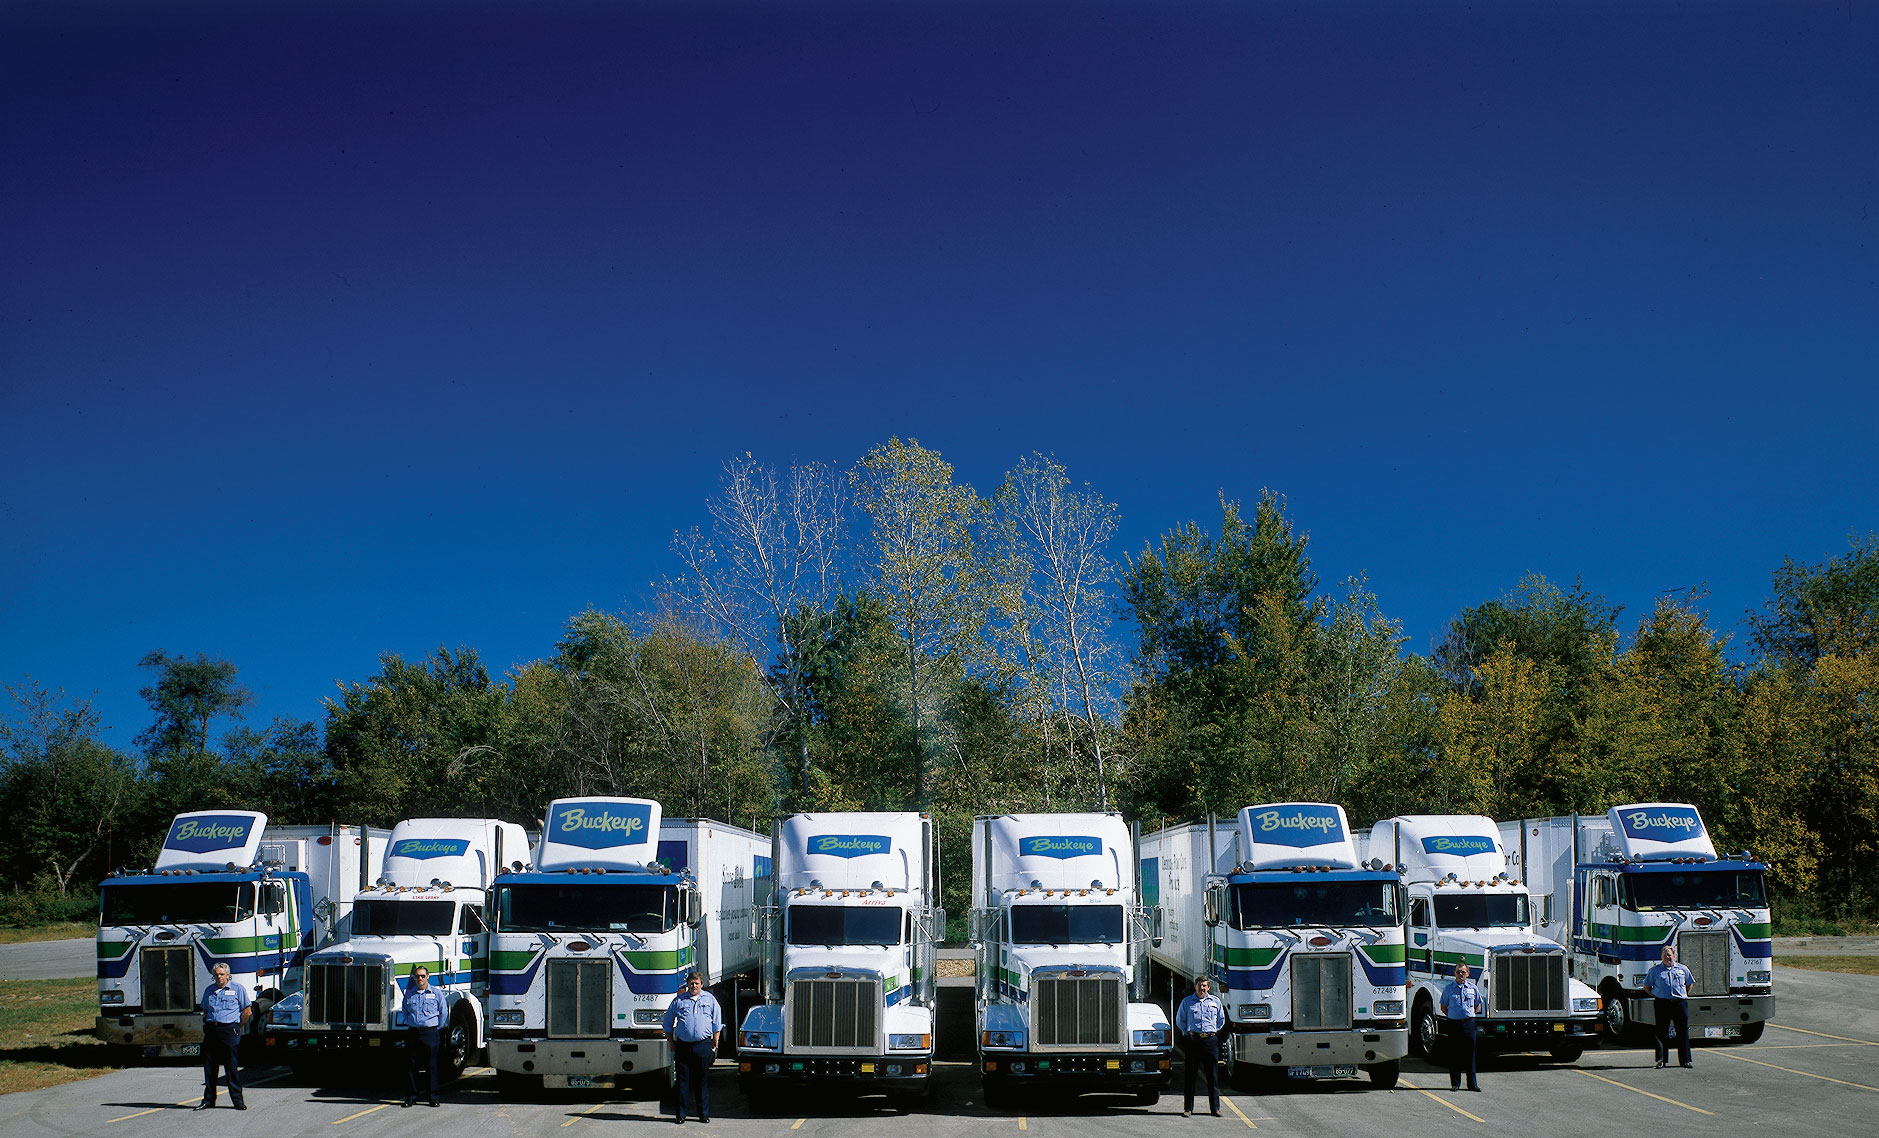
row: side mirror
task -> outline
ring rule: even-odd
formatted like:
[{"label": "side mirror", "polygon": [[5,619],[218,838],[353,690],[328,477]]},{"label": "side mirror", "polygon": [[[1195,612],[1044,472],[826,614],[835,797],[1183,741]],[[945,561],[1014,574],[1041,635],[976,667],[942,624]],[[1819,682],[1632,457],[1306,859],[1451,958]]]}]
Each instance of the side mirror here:
[{"label": "side mirror", "polygon": [[941,907],[933,909],[934,921],[933,939],[936,945],[945,941],[947,933],[948,914],[945,908]]},{"label": "side mirror", "polygon": [[967,938],[970,943],[977,945],[983,942],[985,938],[983,930],[985,911],[981,909],[971,909],[968,913],[968,927]]},{"label": "side mirror", "polygon": [[681,889],[681,898],[682,920],[684,924],[695,927],[701,924],[703,915],[702,894],[695,889]]},{"label": "side mirror", "polygon": [[1164,911],[1161,905],[1155,905],[1150,910],[1149,926],[1150,932],[1150,942],[1153,947],[1161,947],[1164,935]]},{"label": "side mirror", "polygon": [[1206,925],[1214,926],[1220,923],[1220,891],[1214,888],[1208,888],[1204,895],[1204,920]]}]

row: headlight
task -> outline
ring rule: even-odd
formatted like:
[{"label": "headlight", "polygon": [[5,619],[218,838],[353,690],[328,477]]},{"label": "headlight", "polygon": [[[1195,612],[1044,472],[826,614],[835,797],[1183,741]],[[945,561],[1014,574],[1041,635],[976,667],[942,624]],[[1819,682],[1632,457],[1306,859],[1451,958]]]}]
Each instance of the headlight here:
[{"label": "headlight", "polygon": [[1766,971],[1751,971],[1747,972],[1747,982],[1752,983],[1772,983],[1772,970]]},{"label": "headlight", "polygon": [[1401,1017],[1404,1013],[1404,1000],[1383,1000],[1374,1002],[1374,1014],[1378,1017]]},{"label": "headlight", "polygon": [[663,1018],[663,1011],[656,1009],[635,1009],[633,1020],[636,1025],[661,1025]]},{"label": "headlight", "polygon": [[1250,1020],[1271,1019],[1270,1004],[1241,1004],[1238,1009],[1240,1020]]},{"label": "headlight", "polygon": [[277,1005],[269,1011],[267,1021],[270,1025],[287,1026],[298,1026],[300,1022],[300,1008]]},{"label": "headlight", "polygon": [[931,1036],[926,1034],[890,1034],[888,1043],[889,1049],[902,1050],[914,1050],[930,1048],[931,1044]]},{"label": "headlight", "polygon": [[1602,1000],[1593,996],[1592,998],[1574,998],[1573,1003],[1573,1012],[1578,1013],[1594,1013],[1599,1012]]},{"label": "headlight", "polygon": [[100,1004],[122,1004],[124,998],[121,990],[104,990],[99,992],[99,1000]]},{"label": "headlight", "polygon": [[1024,1033],[1020,1031],[1010,1031],[988,1030],[982,1034],[982,1045],[989,1048],[998,1048],[1021,1049],[1024,1045]]},{"label": "headlight", "polygon": [[505,1009],[492,1012],[492,1021],[495,1025],[520,1026],[525,1023],[525,1016],[523,1011],[519,1009]]},{"label": "headlight", "polygon": [[778,1050],[780,1033],[774,1032],[746,1031],[741,1033],[740,1040],[740,1047],[763,1050]]},{"label": "headlight", "polygon": [[1145,1029],[1132,1032],[1133,1045],[1139,1047],[1150,1047],[1165,1046],[1167,1042],[1167,1032],[1162,1029]]}]

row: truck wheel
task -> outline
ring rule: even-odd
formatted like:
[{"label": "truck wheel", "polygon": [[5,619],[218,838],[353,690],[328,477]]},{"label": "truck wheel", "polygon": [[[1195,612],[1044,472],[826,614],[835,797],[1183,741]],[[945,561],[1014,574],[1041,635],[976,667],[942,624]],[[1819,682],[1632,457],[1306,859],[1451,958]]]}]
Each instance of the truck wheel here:
[{"label": "truck wheel", "polygon": [[1761,1038],[1766,1024],[1759,1021],[1743,1025],[1740,1037],[1730,1042],[1742,1044],[1752,1044]]},{"label": "truck wheel", "polygon": [[441,1050],[442,1076],[450,1080],[461,1079],[474,1052],[475,1032],[473,1020],[469,1014],[460,1011],[452,1017],[445,1033]]},{"label": "truck wheel", "polygon": [[1436,1062],[1442,1058],[1443,1046],[1437,1019],[1430,1001],[1424,1000],[1417,1005],[1411,1037],[1412,1044],[1421,1056],[1431,1062]]},{"label": "truck wheel", "polygon": [[1556,1062],[1564,1064],[1570,1064],[1579,1060],[1585,1048],[1578,1046],[1557,1046],[1549,1049],[1549,1055]]},{"label": "truck wheel", "polygon": [[1376,1089],[1387,1090],[1394,1088],[1398,1083],[1400,1063],[1397,1059],[1368,1066],[1367,1070],[1371,1083]]},{"label": "truck wheel", "polygon": [[1157,1104],[1161,1096],[1160,1089],[1150,1089],[1136,1091],[1134,1097],[1134,1103],[1139,1106],[1151,1107]]},{"label": "truck wheel", "polygon": [[1606,1032],[1616,1042],[1623,1042],[1632,1032],[1635,1026],[1629,1012],[1628,1001],[1617,988],[1608,988],[1604,993],[1604,1024]]}]

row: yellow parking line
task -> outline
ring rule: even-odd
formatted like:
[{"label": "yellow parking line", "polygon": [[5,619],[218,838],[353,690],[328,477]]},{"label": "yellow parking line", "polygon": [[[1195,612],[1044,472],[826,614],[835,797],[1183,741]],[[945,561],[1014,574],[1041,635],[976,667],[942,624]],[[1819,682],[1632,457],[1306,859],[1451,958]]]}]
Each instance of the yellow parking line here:
[{"label": "yellow parking line", "polygon": [[1687,1110],[1713,1117],[1715,1113],[1611,1079],[1577,1068],[1573,1068],[1581,1074],[1664,1102]]},{"label": "yellow parking line", "polygon": [[806,1118],[798,1118],[790,1127],[791,1131],[799,1129],[803,1126],[806,1121]]},{"label": "yellow parking line", "polygon": [[560,1125],[564,1128],[570,1126],[583,1117],[590,1114],[604,1106],[610,1104],[606,1099],[578,1112]]},{"label": "yellow parking line", "polygon": [[1026,1117],[1020,1116],[1018,1119],[1018,1128],[1020,1131],[1024,1131],[1028,1130],[1028,1125]]},{"label": "yellow parking line", "polygon": [[[110,1124],[144,1116],[161,1110],[172,1109],[171,1107],[158,1107],[143,1110],[130,1114],[107,1120],[105,1124]],[[201,1096],[197,1095],[191,1098],[178,1101],[174,1106],[188,1106],[201,1102]]]},{"label": "yellow parking line", "polygon": [[1433,1093],[1399,1077],[1399,1081],[1406,1087],[1478,1123],[1486,1125],[1486,1120]]},{"label": "yellow parking line", "polygon": [[1876,1042],[1803,1029],[1770,1023],[1769,1026],[1786,1031],[1796,1032],[1853,1043],[1871,1046],[1879,1046]]},{"label": "yellow parking line", "polygon": [[339,1125],[356,1119],[385,1108],[391,1105],[388,1101],[368,1108],[334,1121],[331,1125]]},{"label": "yellow parking line", "polygon": [[1246,1126],[1252,1129],[1258,1129],[1254,1123],[1241,1109],[1232,1099],[1223,1096],[1223,1100],[1238,1117],[1244,1122]]},{"label": "yellow parking line", "polygon": [[1845,1086],[1879,1092],[1879,1087],[1856,1083],[1748,1058],[1744,1056],[1724,1051],[1713,1052],[1721,1056],[1825,1081]]}]

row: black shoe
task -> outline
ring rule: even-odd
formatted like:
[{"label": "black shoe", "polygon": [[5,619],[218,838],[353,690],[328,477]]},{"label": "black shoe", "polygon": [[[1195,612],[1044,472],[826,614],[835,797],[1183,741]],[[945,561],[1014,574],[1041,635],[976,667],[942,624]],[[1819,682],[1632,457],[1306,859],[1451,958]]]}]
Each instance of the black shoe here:
[{"label": "black shoe", "polygon": [[1666,1065],[1665,1061],[1661,1060],[1655,1061],[1654,1069],[1663,1069]]},{"label": "black shoe", "polygon": [[234,1104],[234,1108],[239,1111],[245,1111],[248,1109],[245,1102],[238,1102]]},{"label": "black shoe", "polygon": [[1687,1068],[1685,1069],[1693,1068],[1693,1062],[1686,1062],[1679,1063],[1680,1068]]},{"label": "black shoe", "polygon": [[685,1124],[687,1120],[682,1116],[676,1117],[676,1123],[680,1125]]},{"label": "black shoe", "polygon": [[1221,1114],[1220,1110],[1216,1109],[1210,1111],[1211,1115],[1218,1118]]},{"label": "black shoe", "polygon": [[1481,1092],[1481,1087],[1472,1085],[1466,1088],[1468,1092]]},{"label": "black shoe", "polygon": [[703,1124],[708,1124],[712,1121],[709,1116],[700,1116],[699,1121]]},{"label": "black shoe", "polygon": [[1452,1093],[1461,1091],[1460,1083],[1456,1083],[1452,1083],[1450,1088]]},{"label": "black shoe", "polygon": [[432,1098],[428,1101],[428,1105],[433,1108],[440,1107],[440,1100],[436,1098]]},{"label": "black shoe", "polygon": [[408,1108],[413,1106],[415,1101],[415,1097],[407,1097],[400,1104],[402,1108]]},{"label": "black shoe", "polygon": [[196,1111],[200,1111],[214,1108],[215,1102],[211,1100],[204,1100],[192,1109]]},{"label": "black shoe", "polygon": [[1192,1113],[1192,1109],[1185,1109],[1181,1112],[1183,1117],[1189,1117]]}]

